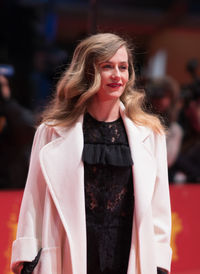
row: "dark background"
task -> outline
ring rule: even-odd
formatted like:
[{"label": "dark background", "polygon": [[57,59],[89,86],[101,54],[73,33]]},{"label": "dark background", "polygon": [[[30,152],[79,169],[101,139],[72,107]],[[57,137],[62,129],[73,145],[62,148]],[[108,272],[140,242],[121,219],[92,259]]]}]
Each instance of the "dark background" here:
[{"label": "dark background", "polygon": [[112,31],[130,37],[135,44],[135,61],[136,73],[140,75],[145,73],[151,56],[153,56],[160,50],[164,50],[167,55],[166,69],[166,73],[172,76],[182,84],[186,83],[190,81],[190,77],[185,68],[187,60],[195,57],[198,61],[200,57],[200,2],[196,0],[188,1],[169,0],[165,1],[139,0],[92,0],[88,1],[84,0],[53,0],[49,1],[29,0],[3,0],[0,4],[0,64],[8,63],[13,65],[15,69],[15,75],[11,78],[13,96],[15,96],[20,103],[29,108],[33,109],[37,109],[38,105],[43,103],[52,91],[59,76],[59,75],[70,60],[72,52],[77,42],[88,34],[98,31]]}]

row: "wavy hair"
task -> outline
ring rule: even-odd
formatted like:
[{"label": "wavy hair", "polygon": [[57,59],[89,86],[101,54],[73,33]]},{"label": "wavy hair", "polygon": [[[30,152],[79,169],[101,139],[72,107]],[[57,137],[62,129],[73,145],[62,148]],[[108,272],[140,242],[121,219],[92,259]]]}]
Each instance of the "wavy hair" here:
[{"label": "wavy hair", "polygon": [[99,90],[101,82],[101,78],[99,68],[99,64],[108,60],[113,56],[120,47],[125,46],[128,54],[129,69],[129,78],[124,91],[120,99],[124,103],[127,116],[138,125],[143,125],[149,127],[159,133],[163,132],[163,127],[159,119],[155,115],[147,113],[144,109],[144,103],[145,93],[134,89],[134,85],[135,75],[133,61],[132,50],[128,42],[118,35],[111,33],[101,33],[92,35],[81,41],[76,48],[74,52],[70,66],[63,74],[58,83],[54,97],[42,115],[42,122],[50,122],[50,125],[55,126],[72,126],[77,120],[79,116],[85,112],[89,103],[92,98]]}]

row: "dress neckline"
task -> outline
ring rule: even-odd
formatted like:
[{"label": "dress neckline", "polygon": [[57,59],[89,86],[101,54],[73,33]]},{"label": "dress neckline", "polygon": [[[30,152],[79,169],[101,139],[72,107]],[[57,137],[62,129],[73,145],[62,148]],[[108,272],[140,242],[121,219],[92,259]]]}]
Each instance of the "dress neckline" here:
[{"label": "dress neckline", "polygon": [[110,121],[102,121],[98,120],[92,116],[89,112],[86,112],[85,115],[87,116],[95,122],[101,124],[102,124],[106,125],[104,124],[108,125],[113,124],[121,120],[122,119],[121,116],[115,120],[113,121],[108,122]]}]

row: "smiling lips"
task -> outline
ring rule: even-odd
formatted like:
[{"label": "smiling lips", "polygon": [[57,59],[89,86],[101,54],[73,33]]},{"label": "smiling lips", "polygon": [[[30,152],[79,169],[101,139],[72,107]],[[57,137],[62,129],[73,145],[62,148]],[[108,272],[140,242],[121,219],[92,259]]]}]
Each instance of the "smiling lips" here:
[{"label": "smiling lips", "polygon": [[107,86],[114,88],[121,87],[123,85],[119,83],[109,83],[111,84],[107,84]]}]

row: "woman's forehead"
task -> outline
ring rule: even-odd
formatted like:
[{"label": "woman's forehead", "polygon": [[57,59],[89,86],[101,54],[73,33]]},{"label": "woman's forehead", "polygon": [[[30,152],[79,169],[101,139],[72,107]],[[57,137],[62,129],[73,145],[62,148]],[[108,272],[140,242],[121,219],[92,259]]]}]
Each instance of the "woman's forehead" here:
[{"label": "woman's forehead", "polygon": [[128,52],[125,46],[121,46],[121,47],[114,51],[111,51],[106,54],[106,53],[99,56],[97,56],[97,61],[98,63],[109,62],[113,62],[113,60],[119,60],[121,62],[127,62],[129,61],[129,57]]}]

